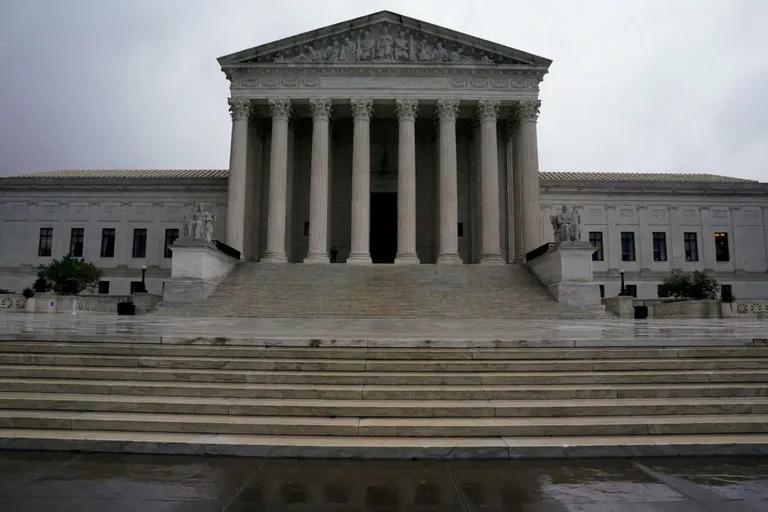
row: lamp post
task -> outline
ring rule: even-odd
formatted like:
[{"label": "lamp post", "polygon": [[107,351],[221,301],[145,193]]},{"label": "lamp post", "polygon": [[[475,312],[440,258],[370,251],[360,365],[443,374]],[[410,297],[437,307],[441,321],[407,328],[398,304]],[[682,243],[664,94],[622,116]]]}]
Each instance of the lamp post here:
[{"label": "lamp post", "polygon": [[146,265],[142,265],[142,269],[141,286],[141,290],[142,292],[146,292],[145,278],[146,272]]},{"label": "lamp post", "polygon": [[620,287],[620,291],[619,295],[621,296],[625,296],[626,295],[626,291],[624,274],[624,270],[622,268],[620,271],[621,284]]}]

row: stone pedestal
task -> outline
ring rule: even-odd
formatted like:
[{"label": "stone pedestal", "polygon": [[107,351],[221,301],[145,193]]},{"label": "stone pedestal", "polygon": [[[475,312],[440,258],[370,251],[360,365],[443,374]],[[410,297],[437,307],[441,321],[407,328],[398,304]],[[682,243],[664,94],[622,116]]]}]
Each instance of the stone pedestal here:
[{"label": "stone pedestal", "polygon": [[579,241],[563,242],[553,245],[548,252],[526,263],[527,267],[537,276],[557,302],[577,306],[600,305],[601,301],[598,285],[593,282],[592,260],[591,256],[595,249],[589,242]]},{"label": "stone pedestal", "polygon": [[605,306],[607,311],[612,313],[620,318],[634,319],[634,298],[630,296],[617,296],[603,299],[602,302]]},{"label": "stone pedestal", "polygon": [[182,239],[173,244],[171,279],[164,285],[163,300],[170,302],[198,302],[204,300],[231,271],[237,265],[238,260],[217,250],[212,243],[202,240]]}]

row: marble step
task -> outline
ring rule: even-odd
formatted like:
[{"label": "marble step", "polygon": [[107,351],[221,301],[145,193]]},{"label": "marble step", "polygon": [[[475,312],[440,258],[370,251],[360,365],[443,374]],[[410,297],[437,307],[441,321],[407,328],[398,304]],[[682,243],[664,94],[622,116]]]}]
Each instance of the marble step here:
[{"label": "marble step", "polygon": [[48,379],[0,378],[0,389],[10,392],[77,393],[112,395],[174,396],[191,397],[318,399],[357,400],[373,399],[378,400],[527,400],[600,399],[627,398],[702,398],[735,397],[768,397],[768,383],[704,384],[632,384],[572,385],[544,384],[536,386],[528,385],[483,385],[469,386],[453,385],[431,386],[385,385],[340,385],[213,383],[108,380],[70,379]]},{"label": "marble step", "polygon": [[768,414],[768,398],[760,397],[724,398],[645,399],[539,400],[397,400],[259,399],[150,396],[132,395],[128,396],[54,393],[22,393],[0,392],[0,409],[29,410],[125,412],[171,414],[321,417],[397,417],[401,418],[428,417],[440,418],[449,417],[475,418],[496,417],[542,417],[662,415]]},{"label": "marble step", "polygon": [[287,458],[439,459],[503,459],[665,456],[768,456],[768,435],[759,434],[650,435],[612,436],[452,437],[437,437],[269,436],[234,434],[220,435],[158,432],[36,429],[0,429],[0,449],[50,450],[113,453],[144,453],[178,455],[183,454]]},{"label": "marble step", "polygon": [[398,360],[310,359],[246,358],[147,356],[66,354],[0,353],[0,365],[30,365],[155,368],[244,370],[294,371],[352,372],[518,372],[590,371],[683,370],[768,369],[768,358],[708,358],[672,358],[593,360],[489,360]]},{"label": "marble step", "polygon": [[185,433],[314,436],[435,437],[542,436],[584,436],[702,434],[768,434],[768,414],[671,415],[639,416],[527,417],[523,418],[410,418],[298,417],[135,413],[59,411],[0,410],[0,428],[28,429],[103,430]]},{"label": "marble step", "polygon": [[191,345],[172,345],[125,343],[93,343],[0,341],[0,352],[6,353],[107,355],[148,356],[289,359],[432,360],[547,360],[600,359],[705,358],[768,358],[768,346],[749,346],[644,348],[638,347],[613,348],[518,348],[325,348]]},{"label": "marble step", "polygon": [[307,384],[359,384],[424,385],[545,384],[551,383],[568,384],[651,383],[701,383],[768,382],[768,370],[664,370],[580,372],[554,371],[524,372],[385,372],[297,371],[235,370],[219,370],[74,366],[18,365],[0,365],[0,378],[16,377],[39,378],[69,378],[171,381],[204,382]]}]

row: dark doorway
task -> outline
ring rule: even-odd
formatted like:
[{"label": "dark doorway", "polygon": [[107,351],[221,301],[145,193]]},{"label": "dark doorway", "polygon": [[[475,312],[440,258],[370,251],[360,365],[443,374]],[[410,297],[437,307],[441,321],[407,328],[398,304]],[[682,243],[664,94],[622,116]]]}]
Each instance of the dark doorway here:
[{"label": "dark doorway", "polygon": [[397,193],[371,193],[370,251],[373,263],[394,263],[397,249]]}]

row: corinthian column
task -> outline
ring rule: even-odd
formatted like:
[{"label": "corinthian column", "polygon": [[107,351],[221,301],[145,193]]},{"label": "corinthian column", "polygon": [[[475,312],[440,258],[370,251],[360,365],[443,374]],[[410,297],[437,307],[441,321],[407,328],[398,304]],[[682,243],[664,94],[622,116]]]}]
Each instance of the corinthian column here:
[{"label": "corinthian column", "polygon": [[478,105],[478,115],[480,122],[480,190],[481,202],[481,264],[503,264],[504,262],[501,256],[500,241],[499,196],[498,161],[497,130],[497,115],[500,104],[499,100],[479,100]]},{"label": "corinthian column", "polygon": [[526,253],[542,245],[541,234],[542,214],[540,205],[538,155],[537,140],[537,119],[541,101],[521,101],[516,112],[518,123],[517,145],[515,153],[517,166],[515,172],[520,173],[522,213],[522,230],[523,252]]},{"label": "corinthian column", "polygon": [[288,139],[288,123],[291,111],[291,104],[289,99],[269,99],[272,116],[272,127],[270,161],[267,248],[262,261],[273,263],[287,263],[285,239],[286,231]]},{"label": "corinthian column", "polygon": [[369,99],[351,99],[354,123],[353,144],[352,195],[351,228],[351,252],[346,261],[349,264],[371,264],[370,249],[370,121],[374,103]]},{"label": "corinthian column", "polygon": [[439,199],[438,207],[439,213],[439,250],[437,262],[441,264],[458,264],[463,263],[458,253],[458,236],[457,229],[458,223],[457,172],[456,137],[456,118],[459,106],[459,102],[455,100],[438,100],[437,105],[437,111],[439,122]]},{"label": "corinthian column", "polygon": [[329,121],[332,105],[331,100],[326,98],[314,98],[309,100],[313,121],[313,132],[311,156],[309,242],[308,253],[303,263],[329,263],[328,252],[328,207],[329,185]]},{"label": "corinthian column", "polygon": [[248,125],[250,106],[249,99],[235,99],[229,98],[229,108],[232,119],[232,127],[228,186],[227,219],[227,244],[240,252],[241,259],[246,259],[244,252],[245,222],[246,167],[247,163]]},{"label": "corinthian column", "polygon": [[398,195],[397,199],[398,213],[398,233],[397,252],[395,260],[395,264],[416,264],[420,262],[416,253],[416,188],[415,165],[415,119],[419,100],[403,99],[396,101],[396,111],[399,123],[398,154]]}]

